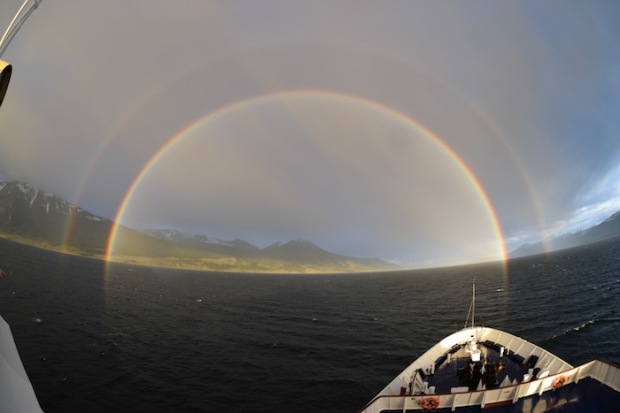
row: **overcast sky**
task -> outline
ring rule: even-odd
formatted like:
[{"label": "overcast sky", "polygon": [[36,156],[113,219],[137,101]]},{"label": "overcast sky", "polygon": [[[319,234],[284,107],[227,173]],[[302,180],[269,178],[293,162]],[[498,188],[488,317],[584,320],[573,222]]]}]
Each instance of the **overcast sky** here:
[{"label": "overcast sky", "polygon": [[[362,257],[375,257],[418,266],[451,264],[501,258],[501,236],[507,249],[595,224],[620,209],[620,5],[618,1],[272,1],[44,0],[1,57],[14,65],[13,79],[0,114],[0,179],[25,181],[59,195],[96,214],[136,228],[171,228],[228,240],[240,237],[262,248],[274,242],[303,238],[333,252]],[[22,0],[7,0],[0,3],[0,26],[5,29]]]}]

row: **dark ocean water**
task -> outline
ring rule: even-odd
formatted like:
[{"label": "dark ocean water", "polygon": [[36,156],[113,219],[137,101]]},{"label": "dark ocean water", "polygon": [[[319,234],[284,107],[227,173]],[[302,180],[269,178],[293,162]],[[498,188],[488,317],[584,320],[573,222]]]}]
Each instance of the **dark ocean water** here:
[{"label": "dark ocean water", "polygon": [[470,302],[472,277],[477,283],[477,319],[485,325],[509,331],[550,350],[574,365],[597,358],[620,364],[620,238],[549,255],[510,261],[507,276],[499,264],[494,264],[386,274],[341,275],[256,275],[204,273],[115,265],[106,276],[103,262],[35,249],[0,239],[0,265],[8,274],[0,284],[0,313],[10,325],[23,361],[43,410],[54,412],[356,412],[405,367],[440,339],[463,327]]}]

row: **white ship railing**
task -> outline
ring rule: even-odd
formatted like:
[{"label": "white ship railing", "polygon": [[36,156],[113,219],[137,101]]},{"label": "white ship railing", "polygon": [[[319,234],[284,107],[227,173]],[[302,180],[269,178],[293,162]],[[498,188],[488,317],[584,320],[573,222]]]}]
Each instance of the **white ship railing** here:
[{"label": "white ship railing", "polygon": [[532,356],[539,357],[536,366],[546,374],[551,375],[574,367],[560,358],[540,347],[522,338],[503,331],[487,327],[469,327],[456,332],[445,338],[438,343],[417,359],[402,372],[376,396],[399,396],[402,387],[407,388],[413,378],[416,389],[422,388],[422,378],[414,373],[418,370],[426,372],[434,369],[435,361],[455,345],[463,345],[470,341],[473,335],[478,342],[490,341],[519,356],[526,361]]},{"label": "white ship railing", "polygon": [[458,393],[412,396],[378,396],[358,413],[379,413],[386,410],[398,410],[403,411],[424,410],[423,402],[431,397],[439,402],[437,409],[450,408],[453,412],[456,408],[477,405],[483,407],[496,404],[516,403],[520,399],[536,395],[541,395],[545,392],[556,389],[571,383],[577,383],[584,378],[591,378],[609,387],[615,391],[620,393],[620,367],[599,360],[595,360],[560,373],[516,385],[507,386],[495,389]]}]

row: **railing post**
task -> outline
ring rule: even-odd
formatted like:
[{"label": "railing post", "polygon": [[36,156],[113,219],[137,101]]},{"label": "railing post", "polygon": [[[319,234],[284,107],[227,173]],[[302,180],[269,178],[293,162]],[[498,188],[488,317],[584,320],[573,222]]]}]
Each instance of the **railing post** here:
[{"label": "railing post", "polygon": [[520,389],[522,386],[523,385],[519,385],[515,387],[515,393],[513,397],[513,404],[514,404],[518,401],[519,397]]}]

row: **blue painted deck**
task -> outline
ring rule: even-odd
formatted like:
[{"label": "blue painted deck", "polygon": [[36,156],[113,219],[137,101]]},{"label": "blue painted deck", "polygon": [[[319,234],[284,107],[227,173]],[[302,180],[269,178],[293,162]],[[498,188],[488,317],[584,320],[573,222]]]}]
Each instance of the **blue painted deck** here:
[{"label": "blue painted deck", "polygon": [[526,361],[521,357],[507,350],[502,358],[500,355],[500,348],[492,343],[477,343],[482,352],[482,357],[480,361],[475,363],[471,360],[467,345],[455,346],[436,362],[434,374],[423,374],[424,380],[428,382],[429,386],[435,386],[435,394],[450,393],[452,387],[467,387],[470,391],[477,390],[481,382],[488,389],[497,388],[507,376],[511,382],[515,380],[520,383],[528,370],[533,368],[536,360],[530,360]]}]

